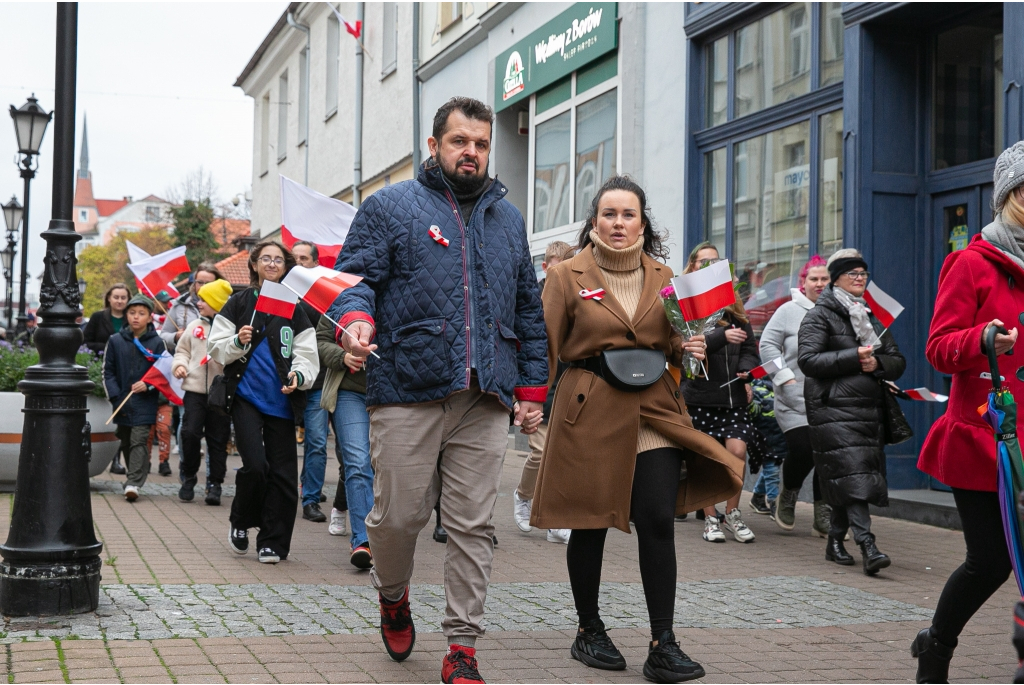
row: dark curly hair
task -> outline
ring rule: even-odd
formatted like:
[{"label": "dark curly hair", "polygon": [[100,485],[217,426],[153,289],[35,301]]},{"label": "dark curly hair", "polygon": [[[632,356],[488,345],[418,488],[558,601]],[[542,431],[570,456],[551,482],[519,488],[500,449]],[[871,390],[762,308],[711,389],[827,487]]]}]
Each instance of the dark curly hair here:
[{"label": "dark curly hair", "polygon": [[606,180],[596,194],[591,204],[588,216],[582,225],[577,240],[578,250],[582,250],[592,243],[589,233],[596,225],[600,201],[605,193],[618,190],[630,192],[638,198],[643,225],[643,233],[642,238],[644,242],[643,250],[649,257],[663,262],[667,261],[669,254],[668,248],[664,244],[666,235],[657,230],[652,217],[644,190],[629,175],[616,175]]}]

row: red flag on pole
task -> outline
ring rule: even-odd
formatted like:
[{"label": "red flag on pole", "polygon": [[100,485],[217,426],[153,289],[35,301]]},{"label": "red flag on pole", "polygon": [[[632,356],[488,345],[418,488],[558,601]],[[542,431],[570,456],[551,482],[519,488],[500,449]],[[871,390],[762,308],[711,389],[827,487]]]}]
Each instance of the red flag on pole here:
[{"label": "red flag on pole", "polygon": [[152,297],[161,290],[165,289],[167,283],[176,276],[191,271],[185,255],[185,247],[181,246],[133,263],[129,263],[128,267],[137,279],[145,286],[145,290]]}]

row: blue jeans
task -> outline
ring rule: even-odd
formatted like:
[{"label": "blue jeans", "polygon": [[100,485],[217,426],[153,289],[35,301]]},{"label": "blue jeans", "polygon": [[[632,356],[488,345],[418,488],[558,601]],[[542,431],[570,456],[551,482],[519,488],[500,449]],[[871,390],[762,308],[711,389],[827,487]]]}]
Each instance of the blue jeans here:
[{"label": "blue jeans", "polygon": [[365,394],[339,389],[336,408],[333,417],[334,427],[337,443],[337,454],[343,465],[345,476],[344,485],[349,506],[352,547],[368,543],[365,520],[373,505],[373,473],[370,461],[369,429],[370,421],[366,408]]},{"label": "blue jeans", "polygon": [[305,436],[303,446],[304,459],[301,477],[303,507],[313,504],[319,504],[325,477],[326,463],[326,448],[329,424],[329,413],[320,407],[322,390],[312,390],[307,393],[307,400],[304,416]]},{"label": "blue jeans", "polygon": [[779,493],[780,473],[780,465],[773,460],[767,459],[763,464],[759,475],[753,490],[753,494],[760,494],[765,495],[767,501],[772,501],[776,499]]}]

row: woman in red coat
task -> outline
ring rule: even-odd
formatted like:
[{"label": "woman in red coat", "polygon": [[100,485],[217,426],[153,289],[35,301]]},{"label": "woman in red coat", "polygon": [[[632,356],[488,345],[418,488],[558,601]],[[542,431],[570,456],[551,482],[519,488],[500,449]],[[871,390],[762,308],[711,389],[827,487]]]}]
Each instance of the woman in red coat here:
[{"label": "woman in red coat", "polygon": [[950,576],[939,599],[931,627],[920,631],[912,646],[912,655],[918,658],[917,683],[947,683],[949,665],[959,635],[972,616],[1007,579],[1011,570],[998,501],[995,441],[991,427],[978,415],[977,408],[986,403],[992,382],[984,375],[989,369],[983,338],[988,326],[1007,326],[1009,335],[996,335],[995,347],[1005,384],[1017,398],[1024,396],[1024,384],[1017,375],[1024,362],[1024,350],[1014,350],[1018,332],[1014,326],[1024,309],[1024,140],[1003,152],[995,163],[993,203],[997,216],[965,250],[952,253],[944,262],[939,278],[939,288],[926,349],[927,360],[940,372],[954,376],[947,412],[932,426],[919,458],[918,468],[952,488],[963,529],[967,553],[965,562]]}]

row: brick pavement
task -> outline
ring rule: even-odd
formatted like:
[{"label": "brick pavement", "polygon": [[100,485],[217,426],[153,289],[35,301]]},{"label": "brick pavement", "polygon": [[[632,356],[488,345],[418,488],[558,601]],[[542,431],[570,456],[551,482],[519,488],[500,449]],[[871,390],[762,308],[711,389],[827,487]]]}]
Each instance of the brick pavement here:
[{"label": "brick pavement", "polygon": [[[444,641],[438,630],[443,547],[430,539],[430,525],[421,534],[413,583],[419,635],[416,652],[402,665],[388,661],[374,630],[373,605],[366,575],[347,564],[347,540],[328,536],[325,525],[297,520],[291,559],[276,566],[259,565],[252,554],[240,558],[227,549],[227,508],[180,502],[173,495],[175,479],[152,475],[140,501],[131,506],[104,484],[94,488],[93,507],[98,534],[105,544],[101,616],[8,620],[1,630],[8,682],[436,682]],[[895,562],[877,578],[823,561],[823,541],[810,535],[810,506],[800,504],[797,530],[785,534],[764,516],[746,517],[759,539],[753,545],[703,543],[700,525],[693,517],[676,525],[680,594],[677,609],[677,634],[685,650],[706,667],[706,682],[888,682],[913,680],[915,663],[907,651],[911,638],[925,625],[946,577],[963,559],[962,534],[890,519],[875,519],[880,546]],[[614,638],[631,666],[624,672],[594,672],[569,658],[572,612],[562,546],[546,542],[540,531],[522,535],[511,521],[511,498],[523,461],[523,454],[509,451],[495,519],[498,538],[489,604],[489,634],[478,643],[482,672],[491,682],[639,682],[647,641],[634,535],[611,531],[606,548],[602,605]],[[1015,591],[1010,582],[980,611],[962,636],[951,673],[954,682],[1009,681],[1017,662],[1009,640]],[[0,501],[0,525],[9,523],[10,502]],[[332,489],[338,475],[331,461],[327,486]]]}]

